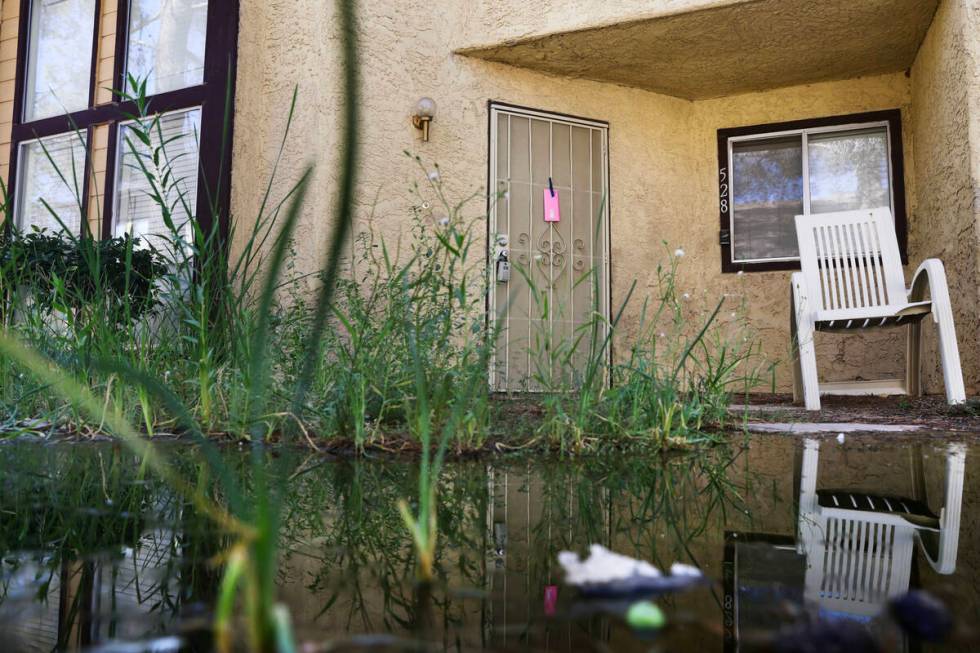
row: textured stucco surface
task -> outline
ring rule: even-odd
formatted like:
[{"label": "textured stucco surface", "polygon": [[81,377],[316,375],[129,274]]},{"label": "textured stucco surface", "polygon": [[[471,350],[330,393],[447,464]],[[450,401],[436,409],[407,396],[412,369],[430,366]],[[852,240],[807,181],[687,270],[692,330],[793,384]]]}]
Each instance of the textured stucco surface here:
[{"label": "textured stucco surface", "polygon": [[[359,24],[363,83],[360,174],[357,201],[357,230],[373,228],[392,238],[406,233],[412,207],[421,204],[411,187],[420,177],[417,165],[402,152],[418,154],[426,164],[439,163],[448,196],[461,199],[484,189],[487,171],[488,99],[609,121],[610,155],[613,305],[621,301],[632,279],[639,280],[639,293],[625,322],[627,334],[636,327],[638,307],[667,251],[662,244],[686,249],[679,280],[687,292],[715,297],[728,292],[735,302],[744,297],[769,359],[784,361],[777,369],[776,389],[789,390],[788,272],[721,275],[718,234],[715,131],[719,128],[891,108],[903,109],[908,203],[915,210],[917,188],[933,184],[933,175],[942,175],[943,152],[926,150],[939,164],[920,164],[910,125],[918,109],[913,100],[913,82],[903,72],[796,86],[695,102],[635,88],[538,72],[452,53],[475,20],[473,6],[443,5],[437,11],[419,0],[397,0],[387,3],[361,3]],[[294,85],[299,87],[299,104],[272,199],[280,198],[305,165],[316,162],[316,172],[297,238],[300,269],[313,269],[323,255],[333,212],[333,187],[339,95],[335,24],[332,4],[311,0],[242,0],[233,185],[234,210],[240,235],[253,218],[279,146]],[[873,378],[900,373],[903,364],[904,331],[818,338],[821,371],[829,379]],[[975,313],[976,284],[954,292],[972,297],[975,307],[962,309],[961,347],[967,362],[968,387],[977,374],[976,335],[965,322]],[[438,104],[430,142],[423,144],[409,120],[417,98],[430,95]],[[477,218],[485,211],[482,199],[469,204],[465,214]],[[909,254],[913,262],[929,254],[918,239]]]},{"label": "textured stucco surface", "polygon": [[756,0],[737,4],[718,3],[697,10],[645,18],[626,15],[621,23],[589,28],[568,27],[564,32],[506,40],[489,46],[463,47],[461,53],[550,73],[623,84],[690,99],[703,99],[797,84],[898,71],[910,66],[935,10],[937,0],[824,0]]},{"label": "textured stucco surface", "polygon": [[477,48],[575,30],[582,30],[628,22],[658,18],[687,12],[757,1],[753,0],[617,0],[613,3],[606,0],[541,0],[534,2],[519,0],[479,0],[464,3],[455,42],[458,47]]},{"label": "textured stucco surface", "polygon": [[[915,161],[916,201],[910,221],[910,250],[916,258],[939,257],[944,261],[949,283],[966,386],[975,393],[980,387],[980,0],[946,0],[941,6],[912,68],[913,134],[916,151]],[[928,351],[923,369],[927,391],[942,392],[943,382],[939,366],[927,364],[938,357],[936,338],[932,325],[927,323],[925,331]]]}]

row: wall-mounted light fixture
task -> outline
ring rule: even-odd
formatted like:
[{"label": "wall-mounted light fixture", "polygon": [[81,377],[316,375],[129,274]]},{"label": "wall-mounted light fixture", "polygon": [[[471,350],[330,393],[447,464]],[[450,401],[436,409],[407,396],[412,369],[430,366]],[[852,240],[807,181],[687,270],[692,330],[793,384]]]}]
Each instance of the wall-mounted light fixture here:
[{"label": "wall-mounted light fixture", "polygon": [[430,97],[422,97],[417,102],[415,115],[412,116],[412,122],[414,126],[422,131],[422,140],[426,143],[429,139],[429,126],[436,110],[436,103]]}]

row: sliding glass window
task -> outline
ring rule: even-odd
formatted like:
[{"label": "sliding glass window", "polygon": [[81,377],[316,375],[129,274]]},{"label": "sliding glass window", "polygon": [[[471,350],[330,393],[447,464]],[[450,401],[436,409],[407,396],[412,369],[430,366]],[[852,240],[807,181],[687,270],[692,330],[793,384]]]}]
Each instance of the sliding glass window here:
[{"label": "sliding glass window", "polygon": [[875,113],[725,130],[719,130],[719,161],[722,261],[723,271],[790,268],[798,264],[798,251],[794,216],[872,208],[888,208],[895,220],[900,242],[905,243],[905,212],[900,117],[898,110]]}]

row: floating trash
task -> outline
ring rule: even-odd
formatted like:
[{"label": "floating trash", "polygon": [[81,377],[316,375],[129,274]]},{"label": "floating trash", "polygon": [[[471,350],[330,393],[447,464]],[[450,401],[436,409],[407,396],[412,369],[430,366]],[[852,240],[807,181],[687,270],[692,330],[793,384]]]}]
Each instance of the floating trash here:
[{"label": "floating trash", "polygon": [[659,630],[666,625],[666,616],[659,606],[652,602],[644,600],[645,601],[639,601],[630,606],[626,614],[626,620],[630,627],[639,630]]},{"label": "floating trash", "polygon": [[584,596],[621,596],[635,594],[672,592],[706,582],[704,575],[695,567],[678,563],[672,565],[669,575],[665,575],[656,567],[647,562],[612,552],[601,545],[592,544],[588,558],[583,560],[574,552],[564,551],[558,554],[558,560],[564,571],[567,584],[578,588]]}]

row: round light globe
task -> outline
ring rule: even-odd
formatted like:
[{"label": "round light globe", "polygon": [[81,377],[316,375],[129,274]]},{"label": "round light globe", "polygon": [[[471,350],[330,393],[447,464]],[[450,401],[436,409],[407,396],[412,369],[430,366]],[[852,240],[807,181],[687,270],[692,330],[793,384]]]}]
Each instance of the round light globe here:
[{"label": "round light globe", "polygon": [[435,101],[428,97],[423,97],[418,100],[416,108],[416,115],[420,117],[433,117],[436,110],[436,105]]}]

